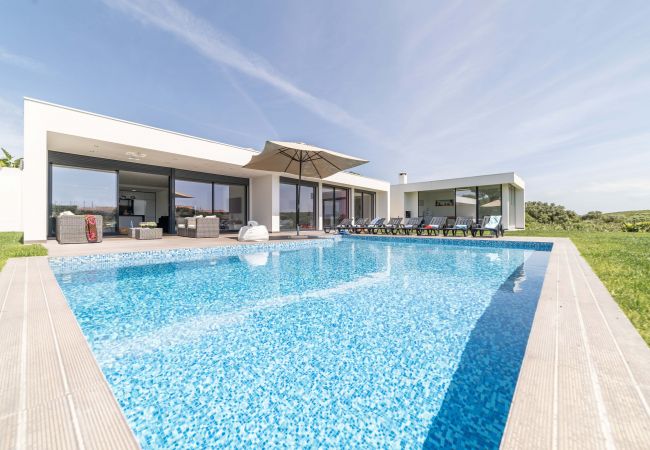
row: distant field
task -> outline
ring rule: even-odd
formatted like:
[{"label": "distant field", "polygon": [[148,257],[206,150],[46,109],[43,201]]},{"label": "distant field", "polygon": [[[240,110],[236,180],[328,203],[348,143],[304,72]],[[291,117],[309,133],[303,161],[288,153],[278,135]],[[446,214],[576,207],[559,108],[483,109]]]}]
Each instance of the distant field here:
[{"label": "distant field", "polygon": [[[650,233],[600,232],[558,231],[531,231],[527,230],[519,232],[507,232],[507,235],[518,236],[565,237],[570,238],[639,332],[645,341],[650,345]],[[630,213],[638,214],[643,211],[635,211]]]},{"label": "distant field", "polygon": [[626,217],[639,216],[650,216],[650,210],[630,210],[632,211],[611,212],[607,213],[603,213],[603,215],[610,216],[622,216]]}]

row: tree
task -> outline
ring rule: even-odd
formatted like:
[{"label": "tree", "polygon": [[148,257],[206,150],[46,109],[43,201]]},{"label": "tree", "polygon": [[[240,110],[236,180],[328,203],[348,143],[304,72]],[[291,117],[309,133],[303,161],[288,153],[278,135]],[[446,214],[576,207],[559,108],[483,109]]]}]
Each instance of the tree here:
[{"label": "tree", "polygon": [[568,210],[563,206],[552,203],[548,203],[536,201],[526,202],[526,212],[529,218],[538,223],[543,224],[555,224],[564,225],[579,220],[579,216],[572,210]]},{"label": "tree", "polygon": [[604,214],[600,211],[590,211],[581,217],[584,220],[602,220]]},{"label": "tree", "polygon": [[13,168],[21,168],[22,166],[23,158],[14,158],[5,148],[0,148],[3,154],[3,158],[0,158],[0,167]]}]

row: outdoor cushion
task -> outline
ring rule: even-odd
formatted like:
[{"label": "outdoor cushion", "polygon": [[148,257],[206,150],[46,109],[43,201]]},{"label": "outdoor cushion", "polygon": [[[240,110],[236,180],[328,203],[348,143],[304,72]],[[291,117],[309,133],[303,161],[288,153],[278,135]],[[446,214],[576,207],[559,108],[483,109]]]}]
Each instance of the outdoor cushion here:
[{"label": "outdoor cushion", "polygon": [[461,229],[467,229],[468,227],[468,226],[464,224],[459,224],[461,225],[455,225],[454,228]]},{"label": "outdoor cushion", "polygon": [[498,216],[491,216],[488,222],[485,226],[485,228],[489,228],[493,229],[498,227],[500,221],[500,217]]}]

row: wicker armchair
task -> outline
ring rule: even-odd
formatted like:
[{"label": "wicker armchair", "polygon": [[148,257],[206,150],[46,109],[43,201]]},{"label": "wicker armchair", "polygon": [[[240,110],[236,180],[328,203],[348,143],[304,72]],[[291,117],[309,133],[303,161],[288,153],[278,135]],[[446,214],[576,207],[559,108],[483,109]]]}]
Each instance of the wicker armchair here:
[{"label": "wicker armchair", "polygon": [[213,217],[202,217],[197,218],[187,218],[187,237],[198,238],[214,238],[219,237],[219,218]]},{"label": "wicker armchair", "polygon": [[[88,243],[86,232],[86,225],[84,215],[63,215],[56,217],[56,236],[57,240],[60,244],[77,243]],[[103,217],[99,215],[95,215],[97,232],[97,243],[102,242],[103,238]]]},{"label": "wicker armchair", "polygon": [[187,237],[187,218],[183,217],[176,217],[176,227],[177,235]]}]

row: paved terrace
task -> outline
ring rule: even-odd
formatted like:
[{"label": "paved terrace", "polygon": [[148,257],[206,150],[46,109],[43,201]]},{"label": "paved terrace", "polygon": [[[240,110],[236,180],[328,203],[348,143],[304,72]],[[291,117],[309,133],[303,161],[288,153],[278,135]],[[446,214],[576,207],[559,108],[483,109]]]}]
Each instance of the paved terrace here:
[{"label": "paved terrace", "polygon": [[[608,448],[650,449],[650,350],[570,241],[566,239],[518,238],[522,240],[553,240],[554,245],[502,443],[505,449]],[[138,445],[48,265],[46,257],[11,259],[0,274],[0,449],[137,449]],[[51,256],[68,256],[95,253],[212,246],[239,244],[231,238],[201,239],[167,237],[157,241],[138,241],[120,238],[107,239],[101,244],[60,245],[52,241],[47,244]]]}]

